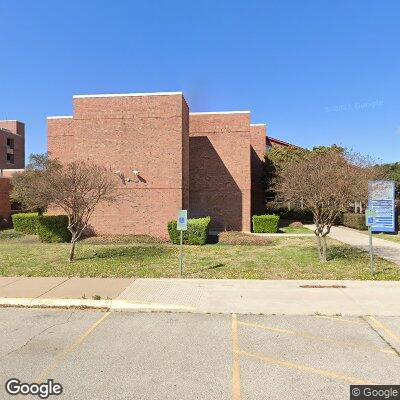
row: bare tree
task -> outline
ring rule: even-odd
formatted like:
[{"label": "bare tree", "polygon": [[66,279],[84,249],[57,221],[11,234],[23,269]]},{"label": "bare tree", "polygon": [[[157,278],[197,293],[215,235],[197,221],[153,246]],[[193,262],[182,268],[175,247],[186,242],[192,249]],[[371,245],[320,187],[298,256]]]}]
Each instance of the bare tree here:
[{"label": "bare tree", "polygon": [[[48,160],[47,163],[53,167],[46,168],[44,172],[27,170],[13,178],[12,183],[14,188],[12,194],[13,198],[31,209],[45,208],[50,207],[62,210],[69,217],[68,229],[72,234],[69,261],[73,261],[75,257],[75,246],[85,230],[96,207],[101,203],[112,203],[118,200],[117,188],[118,180],[110,170],[95,164],[82,161],[75,161],[68,164],[62,165],[53,160]],[[40,188],[39,194],[34,192],[36,187]]]},{"label": "bare tree", "polygon": [[332,226],[338,218],[342,211],[346,210],[352,201],[366,201],[368,194],[368,180],[374,178],[378,172],[368,162],[357,155],[340,151],[336,148],[326,148],[322,150],[309,152],[302,158],[281,164],[277,169],[277,178],[275,182],[275,189],[279,197],[288,202],[298,202],[301,198],[305,206],[313,213],[319,258],[323,262],[327,262],[327,246],[326,237],[330,232]]},{"label": "bare tree", "polygon": [[68,216],[69,221],[68,228],[72,235],[71,242],[71,247],[69,257],[70,263],[74,260],[76,243],[81,237],[88,225],[90,219],[96,207],[100,203],[114,203],[117,199],[117,182],[116,178],[110,171],[103,167],[93,164],[80,161],[74,161],[55,171],[49,177],[48,181],[51,201],[51,205],[58,207],[64,211]]}]

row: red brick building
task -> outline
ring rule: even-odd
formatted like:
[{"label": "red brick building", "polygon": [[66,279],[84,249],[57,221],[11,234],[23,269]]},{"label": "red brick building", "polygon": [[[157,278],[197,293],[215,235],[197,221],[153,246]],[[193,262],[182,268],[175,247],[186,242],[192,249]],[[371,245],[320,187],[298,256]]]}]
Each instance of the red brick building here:
[{"label": "red brick building", "polygon": [[25,165],[25,127],[23,123],[15,120],[4,120],[0,122],[0,170],[7,169],[23,169]]},{"label": "red brick building", "polygon": [[[94,230],[99,233],[118,234],[132,233],[165,236],[167,222],[175,218],[178,209],[189,209],[189,217],[211,215],[213,229],[251,230],[251,212],[264,210],[262,174],[265,145],[265,126],[250,125],[250,112],[190,113],[182,92],[141,94],[73,96],[73,116],[48,118],[48,148],[50,156],[66,162],[76,159],[90,160],[108,167],[123,174],[129,181],[121,182],[120,190],[125,194],[117,205],[100,207],[93,216],[92,223]],[[136,179],[133,170],[140,172]]]},{"label": "red brick building", "polygon": [[11,208],[11,203],[9,199],[10,185],[10,181],[9,179],[14,171],[25,167],[25,127],[23,123],[15,120],[2,120],[0,123],[0,226],[10,224]]},{"label": "red brick building", "polygon": [[176,218],[177,209],[189,209],[189,217],[212,216],[212,229],[251,231],[251,214],[263,212],[265,204],[265,190],[263,182],[264,157],[266,142],[266,125],[251,124],[249,111],[191,113],[182,92],[163,93],[102,95],[79,95],[73,97],[73,116],[48,117],[48,147],[49,155],[63,162],[75,160],[88,160],[105,166],[126,179],[121,181],[119,190],[124,194],[117,205],[98,207],[91,221],[94,231],[101,234],[148,234],[158,236],[167,236],[167,221]]}]

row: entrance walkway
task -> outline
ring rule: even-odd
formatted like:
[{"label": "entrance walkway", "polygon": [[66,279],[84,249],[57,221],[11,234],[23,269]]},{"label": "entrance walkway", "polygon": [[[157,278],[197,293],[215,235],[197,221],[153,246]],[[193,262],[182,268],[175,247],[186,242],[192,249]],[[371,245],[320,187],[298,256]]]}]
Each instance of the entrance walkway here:
[{"label": "entrance walkway", "polygon": [[[348,228],[340,227],[332,227],[329,237],[339,241],[364,250],[369,252],[369,238],[367,234],[361,233],[359,231]],[[375,237],[373,239],[374,253],[380,257],[400,265],[400,244],[399,244]],[[314,230],[316,226],[312,225],[307,225],[308,228]]]}]

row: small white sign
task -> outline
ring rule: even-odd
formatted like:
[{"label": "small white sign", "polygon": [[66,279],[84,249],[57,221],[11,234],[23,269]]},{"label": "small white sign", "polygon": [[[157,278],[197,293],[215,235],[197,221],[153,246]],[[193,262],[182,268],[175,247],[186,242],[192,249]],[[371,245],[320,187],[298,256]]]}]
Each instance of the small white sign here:
[{"label": "small white sign", "polygon": [[177,224],[177,230],[179,231],[183,231],[187,230],[187,210],[180,210],[178,211]]}]

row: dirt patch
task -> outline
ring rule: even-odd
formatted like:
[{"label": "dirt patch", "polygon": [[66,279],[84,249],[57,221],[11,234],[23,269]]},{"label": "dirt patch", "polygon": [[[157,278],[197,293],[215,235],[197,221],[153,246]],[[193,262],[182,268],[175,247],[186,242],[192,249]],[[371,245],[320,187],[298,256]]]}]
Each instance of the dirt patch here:
[{"label": "dirt patch", "polygon": [[265,237],[252,235],[241,232],[229,232],[221,232],[218,236],[218,244],[241,245],[265,245],[270,244],[274,241],[267,237]]}]

